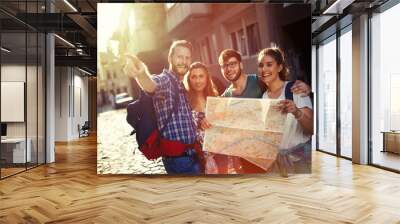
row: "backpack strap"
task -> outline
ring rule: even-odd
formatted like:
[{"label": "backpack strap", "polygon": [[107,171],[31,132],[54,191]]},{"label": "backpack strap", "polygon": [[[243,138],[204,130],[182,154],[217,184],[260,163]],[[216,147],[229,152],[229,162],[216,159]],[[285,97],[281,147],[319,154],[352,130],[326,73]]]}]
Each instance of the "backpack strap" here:
[{"label": "backpack strap", "polygon": [[285,88],[285,99],[292,100],[293,102],[293,91],[292,93],[291,88],[294,84],[294,81],[289,81],[291,82],[288,82]]},{"label": "backpack strap", "polygon": [[172,114],[176,113],[178,109],[179,99],[180,95],[179,97],[179,83],[177,82],[172,78],[167,75],[169,79],[172,84],[173,93],[175,93],[173,108],[173,110],[169,115],[164,126],[159,130],[160,134],[166,128],[170,121],[172,117]]}]

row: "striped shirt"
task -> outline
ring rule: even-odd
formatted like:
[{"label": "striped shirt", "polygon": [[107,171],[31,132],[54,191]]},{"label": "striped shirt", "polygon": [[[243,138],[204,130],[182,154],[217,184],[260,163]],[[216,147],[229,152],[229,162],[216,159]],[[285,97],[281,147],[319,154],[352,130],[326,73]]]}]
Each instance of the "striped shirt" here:
[{"label": "striped shirt", "polygon": [[[183,85],[174,74],[165,69],[161,74],[152,76],[152,80],[156,83],[156,88],[153,97],[153,103],[156,115],[157,123],[159,130],[166,125],[167,120],[169,116],[174,110],[174,105],[177,104],[177,110],[172,116],[168,124],[161,133],[161,136],[169,140],[178,140],[185,144],[193,144],[196,138],[196,127],[195,127],[191,111],[191,107],[188,100],[186,91]],[[173,85],[178,82],[179,99],[178,103],[174,102],[175,96],[175,87]],[[174,83],[171,79],[175,80]]]}]

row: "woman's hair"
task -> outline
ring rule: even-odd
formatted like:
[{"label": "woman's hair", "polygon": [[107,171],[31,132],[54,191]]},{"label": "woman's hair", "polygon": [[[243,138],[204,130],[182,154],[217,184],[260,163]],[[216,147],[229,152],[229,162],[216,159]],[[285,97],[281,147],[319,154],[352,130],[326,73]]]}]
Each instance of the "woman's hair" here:
[{"label": "woman's hair", "polygon": [[190,82],[190,77],[194,69],[199,69],[197,68],[203,69],[203,70],[206,74],[207,83],[203,93],[204,97],[211,96],[218,96],[218,93],[215,87],[207,68],[203,63],[199,62],[195,62],[190,65],[188,72],[185,74],[184,79],[184,85],[188,92],[189,100],[190,104],[192,105],[194,104],[195,96],[193,88]]},{"label": "woman's hair", "polygon": [[277,64],[282,66],[282,70],[279,73],[279,78],[283,81],[287,81],[288,79],[289,70],[286,64],[285,57],[283,51],[278,47],[273,47],[269,48],[266,48],[260,51],[258,55],[258,62],[262,62],[261,61],[264,56],[269,56],[273,58],[277,63]]}]

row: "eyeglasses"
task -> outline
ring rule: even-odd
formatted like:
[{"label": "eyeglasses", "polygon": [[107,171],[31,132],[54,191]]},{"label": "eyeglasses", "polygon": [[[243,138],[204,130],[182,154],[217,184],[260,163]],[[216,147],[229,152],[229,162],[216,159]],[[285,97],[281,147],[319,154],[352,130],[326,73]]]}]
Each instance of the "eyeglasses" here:
[{"label": "eyeglasses", "polygon": [[235,67],[238,63],[238,61],[233,61],[235,62],[224,63],[226,64],[220,65],[221,68],[226,69],[229,67],[230,68],[231,68]]}]

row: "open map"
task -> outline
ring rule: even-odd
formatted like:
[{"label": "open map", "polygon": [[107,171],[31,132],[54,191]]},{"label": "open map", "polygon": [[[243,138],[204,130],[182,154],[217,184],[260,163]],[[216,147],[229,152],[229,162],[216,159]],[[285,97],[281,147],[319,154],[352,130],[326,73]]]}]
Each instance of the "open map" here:
[{"label": "open map", "polygon": [[277,108],[277,103],[281,100],[257,99],[231,98],[207,97],[206,118],[212,124],[212,128],[205,130],[204,150],[215,153],[242,157],[251,162],[263,168],[269,164],[265,161],[275,160],[278,153],[278,147],[282,140],[283,130],[286,119],[286,115],[281,113]]}]

